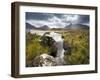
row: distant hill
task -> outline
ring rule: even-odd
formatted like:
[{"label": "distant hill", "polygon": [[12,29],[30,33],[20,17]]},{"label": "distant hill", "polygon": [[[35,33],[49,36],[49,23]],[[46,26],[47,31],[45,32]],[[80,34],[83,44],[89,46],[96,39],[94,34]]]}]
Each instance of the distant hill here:
[{"label": "distant hill", "polygon": [[71,24],[67,26],[66,25],[65,29],[89,29],[89,26],[81,24]]},{"label": "distant hill", "polygon": [[49,30],[64,30],[64,28],[52,28]]},{"label": "distant hill", "polygon": [[26,23],[26,29],[36,29],[36,27],[28,23]]},{"label": "distant hill", "polygon": [[48,30],[50,28],[46,25],[44,25],[38,28],[39,29],[44,30]]},{"label": "distant hill", "polygon": [[65,26],[67,27],[61,28],[52,28],[49,30],[67,30],[65,29],[69,30],[73,30],[82,29],[88,30],[89,28],[89,26],[81,24],[71,24],[69,25]]},{"label": "distant hill", "polygon": [[28,23],[26,23],[26,29],[28,30],[32,29],[39,30],[66,30],[67,29],[72,30],[73,28],[73,30],[77,29],[75,30],[79,29],[83,29],[88,30],[89,28],[89,26],[81,24],[72,24],[65,26],[67,27],[61,28],[50,28],[46,25],[45,25],[38,27],[35,26]]},{"label": "distant hill", "polygon": [[48,30],[50,28],[46,25],[44,25],[40,27],[37,27],[28,23],[26,23],[26,29],[28,30],[32,29],[39,30]]}]

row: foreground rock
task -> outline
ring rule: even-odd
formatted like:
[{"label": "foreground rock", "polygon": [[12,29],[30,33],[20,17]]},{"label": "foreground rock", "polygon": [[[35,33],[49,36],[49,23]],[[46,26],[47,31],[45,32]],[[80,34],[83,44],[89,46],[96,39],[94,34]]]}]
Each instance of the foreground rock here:
[{"label": "foreground rock", "polygon": [[55,58],[49,55],[44,53],[44,54],[41,55],[36,57],[33,61],[33,65],[34,67],[47,66],[56,66],[57,64]]}]

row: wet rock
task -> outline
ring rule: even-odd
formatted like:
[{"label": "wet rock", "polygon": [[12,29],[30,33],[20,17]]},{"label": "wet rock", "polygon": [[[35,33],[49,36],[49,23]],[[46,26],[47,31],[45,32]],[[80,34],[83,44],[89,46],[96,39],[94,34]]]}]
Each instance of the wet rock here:
[{"label": "wet rock", "polygon": [[44,53],[44,54],[41,55],[36,57],[33,61],[33,65],[34,67],[47,66],[56,66],[57,64],[55,58],[49,55]]}]

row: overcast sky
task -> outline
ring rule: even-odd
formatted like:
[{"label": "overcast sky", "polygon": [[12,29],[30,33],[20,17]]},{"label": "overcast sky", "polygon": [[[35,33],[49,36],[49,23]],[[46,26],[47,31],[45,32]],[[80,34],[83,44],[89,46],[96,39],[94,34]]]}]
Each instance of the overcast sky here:
[{"label": "overcast sky", "polygon": [[35,27],[40,27],[44,25],[46,25],[51,28],[63,28],[70,24],[70,23],[75,24],[80,24],[89,25],[89,15],[84,15],[70,14],[60,14],[56,13],[58,14],[52,13],[40,13],[26,12],[26,22],[31,24],[32,25],[37,26]]}]

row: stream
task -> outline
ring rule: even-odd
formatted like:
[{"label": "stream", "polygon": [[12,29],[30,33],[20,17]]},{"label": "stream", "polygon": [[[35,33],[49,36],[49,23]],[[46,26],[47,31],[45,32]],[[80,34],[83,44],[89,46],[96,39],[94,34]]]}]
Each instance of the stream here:
[{"label": "stream", "polygon": [[57,65],[60,65],[65,64],[64,58],[64,54],[65,50],[63,49],[63,45],[64,39],[63,39],[61,34],[53,32],[50,32],[49,36],[53,38],[56,42],[57,44],[57,57],[55,59],[57,63]]}]

